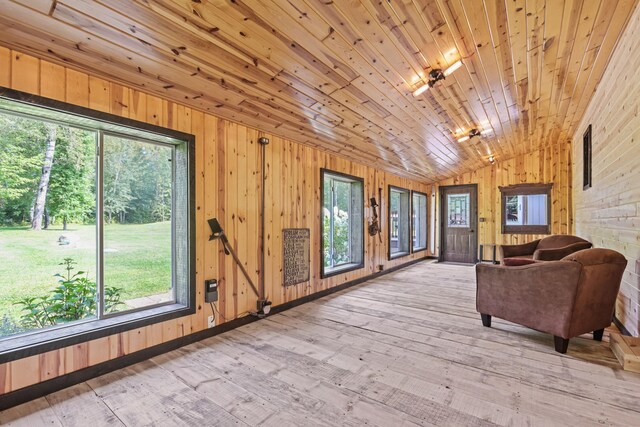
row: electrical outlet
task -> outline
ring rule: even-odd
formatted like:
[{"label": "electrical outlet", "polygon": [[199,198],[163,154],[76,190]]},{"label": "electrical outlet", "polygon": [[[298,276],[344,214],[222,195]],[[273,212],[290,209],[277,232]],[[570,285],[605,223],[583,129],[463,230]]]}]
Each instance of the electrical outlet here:
[{"label": "electrical outlet", "polygon": [[207,321],[208,319],[208,328],[212,328],[215,327],[215,317],[213,315],[209,315]]}]

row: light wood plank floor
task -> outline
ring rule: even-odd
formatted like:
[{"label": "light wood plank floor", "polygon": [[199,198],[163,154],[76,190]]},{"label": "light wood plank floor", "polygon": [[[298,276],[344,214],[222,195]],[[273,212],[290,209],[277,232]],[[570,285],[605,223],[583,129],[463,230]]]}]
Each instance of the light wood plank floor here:
[{"label": "light wood plank floor", "polygon": [[293,426],[362,425],[398,426],[411,425],[465,426],[486,425],[640,426],[640,375],[622,371],[608,346],[608,333],[600,344],[586,337],[573,339],[565,356],[553,351],[552,337],[495,318],[493,328],[484,328],[475,309],[474,267],[424,262],[350,289],[201,342],[0,413],[0,423],[11,425],[117,426],[176,425],[238,425]]}]

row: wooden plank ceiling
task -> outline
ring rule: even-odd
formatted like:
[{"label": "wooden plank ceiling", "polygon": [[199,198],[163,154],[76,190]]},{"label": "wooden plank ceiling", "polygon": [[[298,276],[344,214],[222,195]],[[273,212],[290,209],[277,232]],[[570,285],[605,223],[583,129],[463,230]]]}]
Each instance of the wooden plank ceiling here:
[{"label": "wooden plank ceiling", "polygon": [[[426,181],[435,181],[486,165],[490,154],[501,160],[561,140],[570,140],[637,0],[212,0],[4,0],[0,2],[0,44],[94,73],[256,128],[314,146],[399,175]],[[418,97],[411,96],[420,78],[435,68],[445,68],[461,59],[464,66]],[[491,129],[491,133],[460,143],[456,140],[474,128]]]}]

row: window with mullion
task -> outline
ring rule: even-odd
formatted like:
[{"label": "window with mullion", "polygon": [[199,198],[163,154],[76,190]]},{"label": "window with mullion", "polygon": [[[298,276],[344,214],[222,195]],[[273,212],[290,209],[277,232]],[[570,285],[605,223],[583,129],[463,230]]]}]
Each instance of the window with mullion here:
[{"label": "window with mullion", "polygon": [[502,232],[513,234],[549,234],[551,230],[551,192],[552,184],[541,184],[522,184],[500,187],[502,203]]},{"label": "window with mullion", "polygon": [[49,350],[189,314],[195,312],[194,202],[191,184],[194,170],[194,138],[189,135],[0,87],[0,248],[11,248],[4,255],[7,262],[0,266],[0,355],[11,360]]}]

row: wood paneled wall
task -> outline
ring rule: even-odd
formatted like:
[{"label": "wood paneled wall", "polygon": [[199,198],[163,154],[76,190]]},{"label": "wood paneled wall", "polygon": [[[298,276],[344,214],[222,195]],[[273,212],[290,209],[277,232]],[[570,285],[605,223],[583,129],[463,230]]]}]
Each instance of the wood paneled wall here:
[{"label": "wood paneled wall", "polygon": [[[265,283],[267,296],[277,305],[374,273],[380,264],[387,269],[430,254],[426,251],[391,261],[387,260],[386,238],[380,243],[377,237],[366,237],[365,268],[320,280],[320,167],[363,177],[365,181],[365,198],[378,197],[378,188],[383,188],[380,211],[383,230],[387,228],[386,203],[387,185],[393,185],[429,193],[432,186],[404,179],[283,139],[111,82],[14,51],[0,47],[0,85],[194,134],[196,138],[196,228],[197,312],[193,315],[118,334],[0,365],[0,394],[15,390],[174,339],[204,329],[211,310],[203,301],[202,289],[205,278],[218,278],[220,286],[219,310],[227,321],[244,315],[255,308],[255,297],[230,257],[224,255],[220,243],[208,241],[209,232],[206,219],[217,216],[249,272],[258,283],[260,246],[259,237],[261,180],[259,135],[270,137],[266,157],[266,254]],[[311,228],[311,280],[285,289],[282,284],[282,228]],[[370,211],[365,209],[366,218],[370,217]]]},{"label": "wood paneled wall", "polygon": [[[637,74],[640,67],[640,51],[637,44],[640,39],[640,8],[637,8],[620,40],[607,68],[606,77],[597,89],[579,127],[573,137],[575,218],[577,233],[593,241],[595,246],[614,249],[624,254],[628,260],[616,308],[616,315],[630,332],[637,337],[640,333],[640,108],[640,80]],[[583,191],[583,150],[582,137],[590,123],[592,127],[592,188]]]},{"label": "wood paneled wall", "polygon": [[[572,232],[573,222],[571,191],[572,182],[571,177],[571,148],[569,143],[559,143],[504,161],[498,161],[494,164],[438,183],[438,187],[445,185],[478,184],[478,218],[485,218],[485,222],[478,222],[478,244],[488,243],[509,244],[523,243],[543,237],[545,235],[525,234],[501,234],[501,194],[498,187],[502,186],[525,183],[553,183],[551,198],[552,202],[551,213],[551,234],[568,234]],[[438,238],[435,244],[439,246]]]}]

